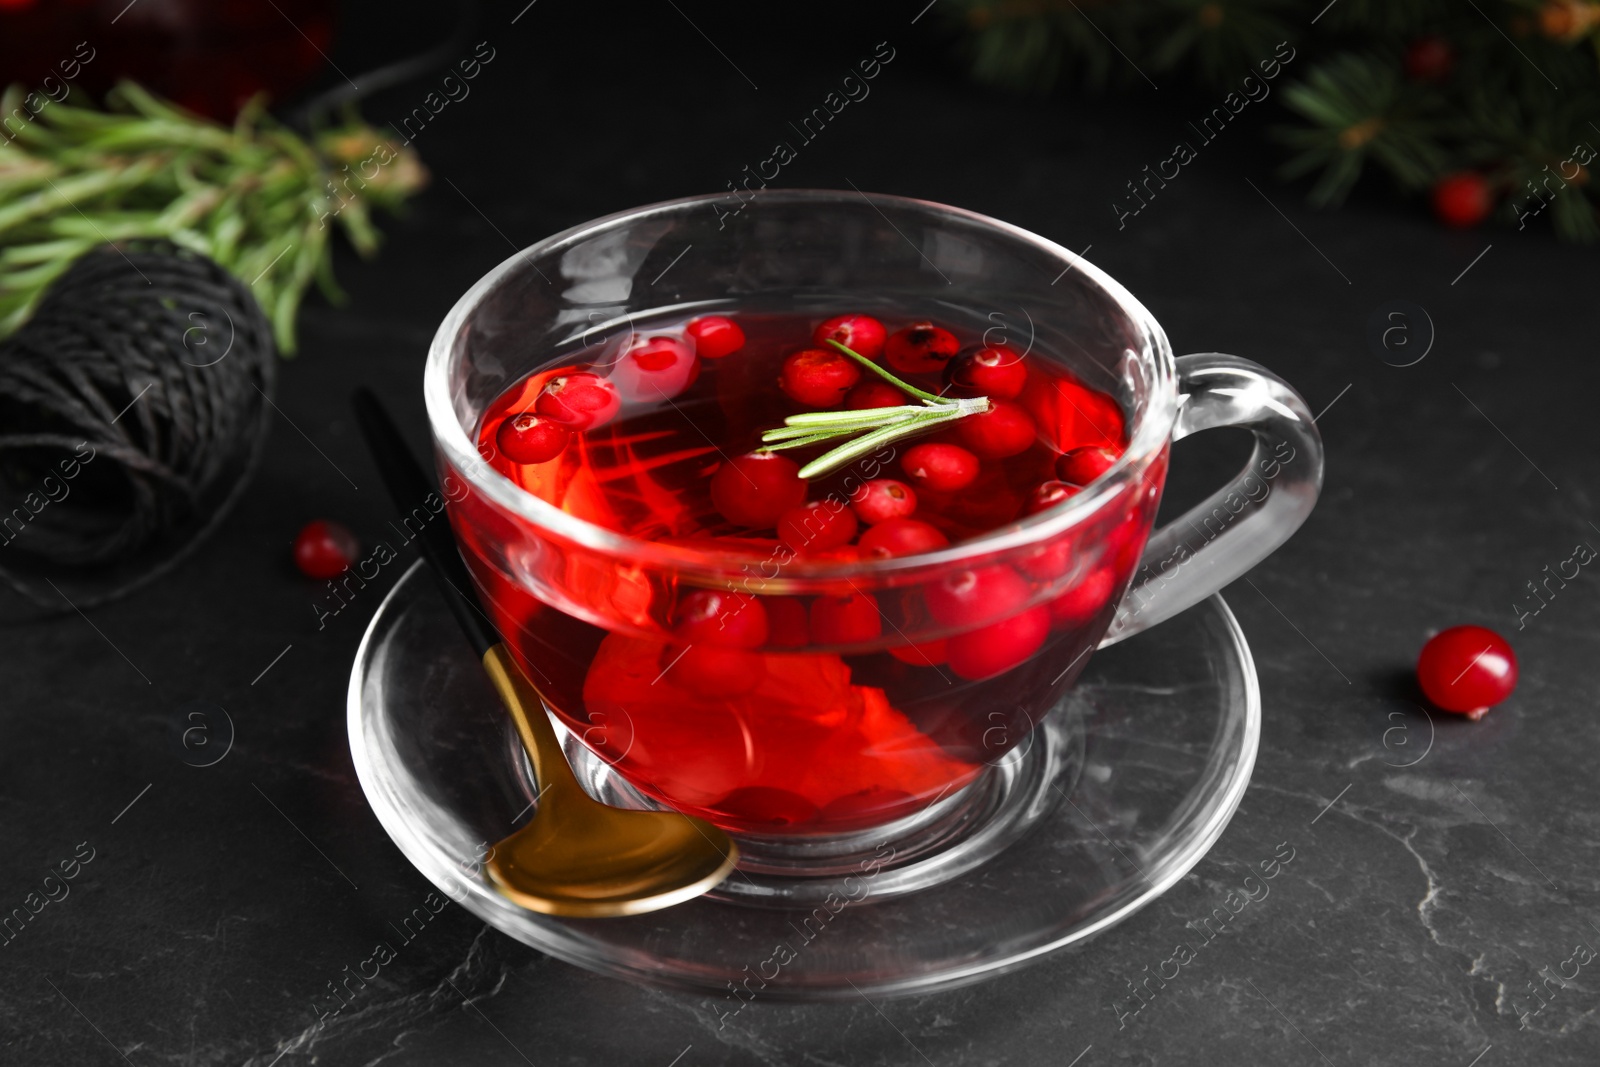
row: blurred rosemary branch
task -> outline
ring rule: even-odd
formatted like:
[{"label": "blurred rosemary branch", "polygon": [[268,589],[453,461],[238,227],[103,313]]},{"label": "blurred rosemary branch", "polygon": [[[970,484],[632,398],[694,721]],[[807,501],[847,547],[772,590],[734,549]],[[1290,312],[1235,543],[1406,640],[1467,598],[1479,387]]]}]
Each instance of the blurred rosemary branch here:
[{"label": "blurred rosemary branch", "polygon": [[372,206],[393,210],[426,183],[427,174],[412,150],[394,147],[380,132],[353,119],[307,140],[270,117],[259,99],[244,107],[231,128],[194,115],[158,99],[129,81],[108,92],[106,111],[49,102],[35,114],[23,106],[26,90],[14,85],[0,95],[0,115],[32,117],[22,125],[9,118],[0,145],[0,338],[18,328],[48,288],[85,251],[106,242],[161,237],[210,257],[248,285],[271,319],[281,352],[295,351],[295,317],[302,295],[313,282],[333,301],[343,297],[332,276],[330,233],[340,228],[363,257],[375,253],[380,238],[369,213]]}]

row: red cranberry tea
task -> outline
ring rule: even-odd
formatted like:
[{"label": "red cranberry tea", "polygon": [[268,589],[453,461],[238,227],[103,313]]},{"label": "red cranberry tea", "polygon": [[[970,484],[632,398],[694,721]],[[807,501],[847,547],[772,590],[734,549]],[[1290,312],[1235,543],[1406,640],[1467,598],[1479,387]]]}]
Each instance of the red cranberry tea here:
[{"label": "red cranberry tea", "polygon": [[[1028,547],[879,574],[871,562],[943,551],[1061,505],[1111,469],[1127,444],[1121,407],[1043,352],[983,342],[980,328],[910,317],[805,316],[756,311],[637,321],[598,344],[569,352],[524,379],[488,407],[478,431],[481,454],[516,485],[562,511],[600,527],[717,562],[729,578],[714,589],[681,583],[660,563],[622,569],[531,526],[512,529],[469,497],[451,511],[463,548],[504,635],[565,724],[638,787],[669,805],[739,832],[812,834],[860,829],[914,813],[969,782],[1021,740],[1077,675],[1128,581],[1149,530],[1164,462],[1088,521]],[[774,595],[772,579],[811,577],[808,595]]]}]

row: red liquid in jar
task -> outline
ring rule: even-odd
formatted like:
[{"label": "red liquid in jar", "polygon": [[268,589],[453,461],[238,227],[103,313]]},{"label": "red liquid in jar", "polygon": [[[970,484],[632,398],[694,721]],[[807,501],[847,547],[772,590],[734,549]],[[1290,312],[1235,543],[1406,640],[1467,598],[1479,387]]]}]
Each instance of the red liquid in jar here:
[{"label": "red liquid in jar", "polygon": [[[726,332],[703,344],[716,358],[697,357],[689,317],[641,319],[528,375],[486,408],[477,433],[482,456],[516,485],[562,511],[608,530],[726,560],[729,579],[719,587],[681,583],[663,566],[618,562],[468,496],[450,509],[462,550],[499,629],[553,710],[584,742],[642,791],[675,808],[743,833],[821,834],[858,830],[913,814],[970,782],[1019,743],[1076,677],[1128,582],[1154,515],[1165,466],[1164,454],[1092,521],[1023,552],[947,567],[889,588],[864,575],[834,583],[838,597],[749,595],[799,560],[868,560],[873,543],[900,543],[862,520],[849,543],[821,549],[782,540],[773,523],[740,524],[719,510],[712,488],[718,469],[760,447],[760,434],[813,404],[837,367],[799,385],[812,404],[790,397],[785,358],[807,347],[824,315],[723,311],[742,331],[745,343],[729,353]],[[922,319],[881,315],[891,350],[878,361],[918,388],[947,395],[975,395],[969,381],[1013,392],[1006,423],[987,436],[953,425],[884,446],[850,467],[810,481],[799,498],[842,510],[866,480],[889,478],[914,487],[913,521],[931,526],[953,546],[1014,523],[1072,493],[1054,482],[1057,458],[1076,447],[1105,446],[1120,454],[1127,442],[1119,403],[1036,350],[965,364],[966,373],[940,371],[946,350],[896,349],[896,333]],[[975,452],[1006,452],[1021,418],[1023,449],[999,458],[979,458],[971,481],[952,491],[906,469],[905,453],[917,445],[945,444]],[[527,412],[559,413],[572,428],[564,450],[544,462],[514,463],[500,446],[503,422]],[[981,330],[940,321],[966,351],[980,347]],[[782,453],[801,465],[840,442],[835,441]],[[858,385],[880,380],[862,369]],[[601,424],[579,428],[596,411]]]}]

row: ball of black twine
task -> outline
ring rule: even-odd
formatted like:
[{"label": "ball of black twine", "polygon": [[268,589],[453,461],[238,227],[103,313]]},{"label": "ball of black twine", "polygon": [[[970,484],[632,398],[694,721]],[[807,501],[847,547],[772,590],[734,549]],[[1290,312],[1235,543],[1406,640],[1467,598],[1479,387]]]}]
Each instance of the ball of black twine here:
[{"label": "ball of black twine", "polygon": [[260,458],[270,413],[276,361],[270,324],[249,289],[208,258],[165,241],[146,240],[105,246],[85,254],[52,286],[27,323],[0,346],[0,578],[41,609],[67,611],[119,597],[162,573],[187,555],[220,521],[241,493]]}]

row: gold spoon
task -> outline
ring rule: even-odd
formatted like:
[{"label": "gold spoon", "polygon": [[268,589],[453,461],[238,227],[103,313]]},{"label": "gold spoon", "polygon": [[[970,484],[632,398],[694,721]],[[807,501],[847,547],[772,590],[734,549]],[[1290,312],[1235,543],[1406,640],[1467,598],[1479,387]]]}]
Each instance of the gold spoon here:
[{"label": "gold spoon", "polygon": [[[539,791],[531,820],[495,845],[484,867],[497,890],[518,905],[544,914],[590,918],[637,914],[675,905],[707,892],[730,874],[739,856],[736,846],[721,830],[702,820],[673,812],[617,809],[595,801],[583,791],[568,764],[539,694],[489,624],[444,520],[426,523],[418,544],[440,584],[441,591],[513,719],[533,766]],[[436,492],[375,395],[359,388],[351,398],[364,436],[398,508],[406,515]]]},{"label": "gold spoon", "polygon": [[500,892],[519,905],[546,914],[577,917],[601,917],[636,914],[670,906],[703,894],[726,878],[739,858],[736,846],[723,832],[705,821],[673,812],[617,809],[592,800],[582,789],[569,766],[539,696],[503,644],[496,644],[483,655],[485,669],[513,718],[533,765],[539,792],[534,819],[495,845],[484,867]]}]

